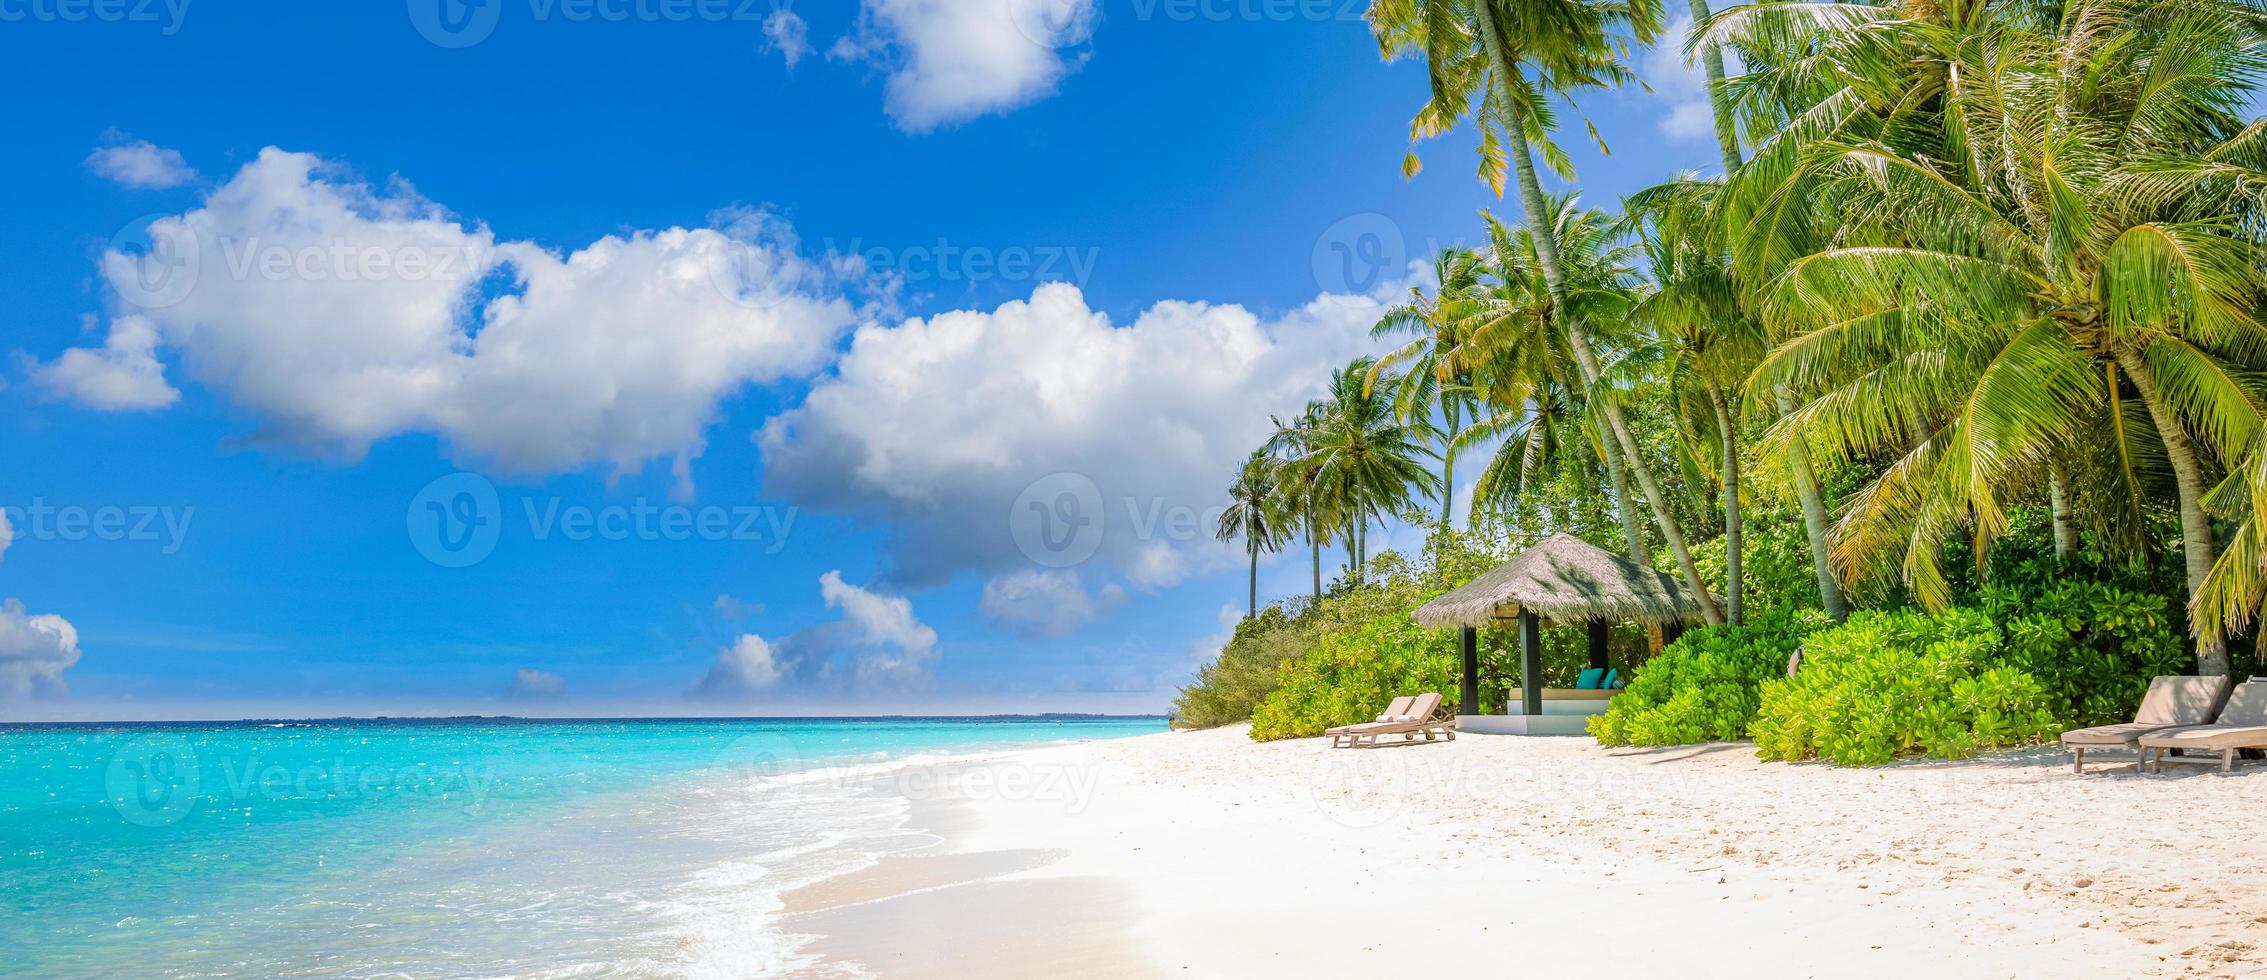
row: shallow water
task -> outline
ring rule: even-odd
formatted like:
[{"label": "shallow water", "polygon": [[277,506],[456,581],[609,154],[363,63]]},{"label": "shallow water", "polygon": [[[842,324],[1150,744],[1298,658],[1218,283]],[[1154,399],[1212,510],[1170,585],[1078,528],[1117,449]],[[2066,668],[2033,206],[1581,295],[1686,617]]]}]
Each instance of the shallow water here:
[{"label": "shallow water", "polygon": [[874,777],[933,760],[1052,742],[1160,732],[1162,719],[415,721],[0,727],[0,972],[45,976],[743,976],[801,966],[795,942],[771,921],[779,893],[921,842],[903,828],[909,795]]}]

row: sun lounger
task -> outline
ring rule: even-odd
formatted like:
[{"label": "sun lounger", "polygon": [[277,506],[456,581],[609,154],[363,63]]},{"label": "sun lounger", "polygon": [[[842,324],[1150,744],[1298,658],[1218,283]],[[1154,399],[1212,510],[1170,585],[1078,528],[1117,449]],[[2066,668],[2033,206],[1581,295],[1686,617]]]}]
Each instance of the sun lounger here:
[{"label": "sun lounger", "polygon": [[[2231,771],[2236,750],[2247,748],[2267,748],[2267,682],[2248,682],[2238,685],[2212,724],[2162,729],[2142,736],[2138,741],[2142,765],[2150,772],[2160,772],[2168,753],[2178,750],[2218,751],[2223,772]],[[2174,761],[2209,763],[2210,757],[2178,758]]]},{"label": "sun lounger", "polygon": [[[1330,729],[1325,733],[1333,737],[1333,747],[1347,747],[1376,746],[1380,737],[1401,734],[1405,742],[1415,741],[1420,734],[1427,743],[1433,741],[1436,735],[1444,735],[1447,740],[1454,741],[1456,725],[1455,719],[1435,719],[1443,697],[1437,693],[1424,693],[1404,705],[1402,699],[1396,699],[1394,705],[1403,709],[1397,718]],[[1393,706],[1389,706],[1387,716],[1394,716]]]},{"label": "sun lounger", "polygon": [[2073,772],[2083,773],[2083,760],[2088,750],[2119,750],[2139,752],[2139,741],[2142,737],[2168,728],[2201,725],[2218,714],[2221,706],[2229,697],[2229,679],[2225,677],[2163,676],[2152,679],[2132,722],[2064,732],[2060,743],[2073,754]]}]

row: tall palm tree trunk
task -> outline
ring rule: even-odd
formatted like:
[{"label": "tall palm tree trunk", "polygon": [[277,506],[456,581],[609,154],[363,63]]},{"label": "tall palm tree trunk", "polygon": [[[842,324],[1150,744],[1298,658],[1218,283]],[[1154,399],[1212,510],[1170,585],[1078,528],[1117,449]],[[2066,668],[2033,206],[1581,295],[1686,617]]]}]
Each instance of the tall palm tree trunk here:
[{"label": "tall palm tree trunk", "polygon": [[1741,515],[1739,461],[1735,421],[1724,392],[1720,387],[1710,383],[1708,390],[1720,430],[1723,504],[1726,553],[1726,620],[1733,625],[1743,624],[1744,592],[1743,524]]},{"label": "tall palm tree trunk", "polygon": [[[2136,351],[2120,350],[2113,356],[2141,396],[2162,441],[2176,481],[2189,602],[2193,602],[2215,559],[2215,546],[2209,518],[2200,504],[2206,487],[2192,441],[2162,397],[2154,377]],[[2223,645],[2216,642],[2201,646],[2197,651],[2198,669],[2204,675],[2227,675],[2231,667]]]},{"label": "tall palm tree trunk", "polygon": [[[1807,440],[1798,434],[1791,440],[1788,452],[1790,470],[1802,515],[1824,610],[1837,624],[1846,620],[1849,608],[1832,565],[1828,515],[1811,461]],[[1700,55],[1708,83],[1714,126],[1727,177],[1744,164],[1731,103],[1723,85],[1726,75],[1721,49],[1711,46]],[[1706,0],[1687,0],[1695,26],[1703,24],[1712,16]],[[1783,390],[1775,392],[1778,408],[1782,416],[1793,409],[1792,398]]]},{"label": "tall palm tree trunk", "polygon": [[1651,554],[1635,509],[1634,496],[1631,492],[1627,472],[1618,445],[1610,438],[1603,442],[1604,455],[1614,495],[1617,516],[1624,531],[1630,558],[1641,565],[1651,566]]},{"label": "tall palm tree trunk", "polygon": [[1453,527],[1454,469],[1454,443],[1461,427],[1461,413],[1456,402],[1452,399],[1445,401],[1443,408],[1446,422],[1446,433],[1442,441],[1443,475],[1443,500],[1441,516],[1441,524],[1444,529]]},{"label": "tall palm tree trunk", "polygon": [[[1743,162],[1729,99],[1723,89],[1726,75],[1721,49],[1712,46],[1702,53],[1701,59],[1707,78],[1715,129],[1727,176],[1740,167]],[[1711,15],[1707,0],[1687,0],[1695,28],[1706,23]]]},{"label": "tall palm tree trunk", "polygon": [[2058,561],[2068,561],[2079,548],[2079,535],[2071,503],[2067,477],[2064,466],[2058,461],[2049,465],[2049,494],[2054,536],[2056,557]]},{"label": "tall palm tree trunk", "polygon": [[1601,393],[1601,370],[1581,325],[1570,315],[1553,226],[1527,141],[1525,115],[1508,81],[1512,66],[1506,57],[1492,16],[1481,16],[1481,25],[1506,113],[1505,130],[1521,196],[1551,299],[1554,314],[1567,331],[1575,360],[1592,395],[1592,403],[1602,410],[1615,441],[1619,442],[1629,468],[1654,515],[1656,523],[1709,623],[1722,624],[1723,616],[1695,565],[1681,528],[1667,508],[1668,498],[1663,494],[1630,433],[1618,405]]},{"label": "tall palm tree trunk", "polygon": [[[1808,440],[1798,432],[1790,440],[1787,453],[1790,472],[1802,514],[1824,611],[1837,623],[1846,621],[1849,607],[1833,567],[1830,522],[1812,462]],[[1774,392],[1777,405],[1782,417],[1794,410],[1793,399],[1783,388]]]},{"label": "tall palm tree trunk", "polygon": [[1316,534],[1311,512],[1306,523],[1306,531],[1310,544],[1313,578],[1313,588],[1312,595],[1314,603],[1319,604],[1321,587],[1320,570],[1320,541]]},{"label": "tall palm tree trunk", "polygon": [[1256,618],[1256,581],[1257,559],[1259,551],[1256,539],[1248,543],[1248,548],[1250,559],[1249,586],[1249,610],[1247,618]]}]

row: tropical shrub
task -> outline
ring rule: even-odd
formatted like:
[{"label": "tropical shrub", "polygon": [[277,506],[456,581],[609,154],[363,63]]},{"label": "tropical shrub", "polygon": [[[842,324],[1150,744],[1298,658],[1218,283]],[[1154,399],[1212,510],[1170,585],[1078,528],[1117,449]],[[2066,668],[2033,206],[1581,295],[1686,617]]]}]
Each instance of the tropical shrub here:
[{"label": "tropical shrub", "polygon": [[1805,659],[1797,676],[1764,682],[1751,732],[1762,758],[1794,761],[1817,757],[1843,765],[1878,765],[1915,752],[1937,758],[1963,758],[1979,749],[2020,745],[2042,740],[2063,729],[2067,708],[2037,675],[2009,661],[2006,642],[1989,615],[1982,610],[1954,608],[1933,616],[1911,611],[1858,613],[1846,625],[1814,634],[1805,642]]},{"label": "tropical shrub", "polygon": [[1453,711],[1460,691],[1446,680],[1460,676],[1455,635],[1447,631],[1421,628],[1403,611],[1375,617],[1354,628],[1321,632],[1313,648],[1283,664],[1277,689],[1265,696],[1252,712],[1251,738],[1261,740],[1315,736],[1332,726],[1369,721],[1395,696],[1423,691],[1441,691],[1445,708]]},{"label": "tropical shrub", "polygon": [[1216,659],[1200,668],[1194,682],[1183,688],[1173,703],[1172,716],[1176,725],[1193,728],[1207,728],[1247,720],[1260,700],[1277,688],[1280,667],[1307,647],[1308,637],[1279,606],[1268,606],[1258,616],[1240,622]]},{"label": "tropical shrub", "polygon": [[1745,738],[1759,706],[1758,688],[1766,681],[1784,676],[1790,655],[1809,633],[1830,624],[1822,612],[1784,609],[1750,619],[1745,626],[1710,626],[1693,629],[1639,668],[1627,689],[1613,699],[1607,712],[1589,719],[1589,731],[1603,745],[1660,746]]}]

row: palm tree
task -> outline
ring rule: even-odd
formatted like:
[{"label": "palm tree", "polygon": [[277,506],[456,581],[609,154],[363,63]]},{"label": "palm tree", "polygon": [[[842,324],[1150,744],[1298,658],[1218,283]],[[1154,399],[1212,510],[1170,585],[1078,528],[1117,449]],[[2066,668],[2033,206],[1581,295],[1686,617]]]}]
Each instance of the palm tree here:
[{"label": "palm tree", "polygon": [[[2233,570],[2207,598],[2216,548],[2206,504],[2209,470],[2250,453],[2267,413],[2244,372],[2267,360],[2256,271],[2263,259],[2255,224],[2244,223],[2267,179],[2267,146],[2240,114],[2248,80],[2267,66],[2249,37],[2248,14],[2217,0],[2092,0],[2067,7],[2061,28],[2018,9],[1952,8],[1965,42],[1945,48],[1935,34],[1918,41],[1936,61],[1919,68],[1852,55],[1846,71],[1876,90],[1926,94],[1942,125],[1912,125],[1903,106],[1855,110],[1785,167],[1743,171],[1755,213],[1749,224],[1772,249],[1801,239],[1782,228],[1825,220],[1802,212],[1826,208],[1840,226],[1833,240],[1772,270],[1766,304],[1780,321],[1810,325],[1767,360],[1759,382],[1829,376],[1835,366],[1872,361],[1873,368],[1789,417],[1788,424],[1857,452],[1910,450],[1855,502],[1843,528],[1872,537],[1843,547],[1861,554],[1892,526],[1909,529],[1905,577],[1923,602],[1943,603],[1948,593],[1927,552],[1952,528],[1970,523],[1980,554],[2005,523],[2000,500],[2040,475],[2055,443],[2130,388],[2146,411],[2174,478],[2190,596],[2225,620],[2245,601],[2243,576]],[[2208,632],[2200,669],[2225,673],[2226,654]],[[1904,402],[1891,413],[1866,408],[1867,398]]]},{"label": "palm tree", "polygon": [[1469,368],[1452,356],[1463,340],[1483,271],[1482,257],[1466,248],[1443,248],[1434,259],[1434,293],[1428,297],[1421,287],[1411,286],[1409,302],[1389,309],[1372,328],[1372,337],[1410,335],[1409,341],[1375,361],[1366,380],[1372,388],[1393,370],[1403,369],[1393,390],[1393,407],[1403,421],[1428,418],[1437,411],[1442,419],[1439,454],[1442,460],[1440,526],[1452,527],[1456,441],[1473,402]]},{"label": "palm tree", "polygon": [[1633,311],[1634,318],[1654,331],[1672,393],[1681,408],[1679,429],[1689,444],[1708,449],[1700,458],[1713,457],[1721,493],[1726,551],[1726,619],[1736,626],[1744,621],[1744,565],[1738,420],[1733,404],[1763,346],[1762,330],[1742,311],[1707,205],[1719,183],[1688,176],[1644,191],[1627,201],[1628,219],[1638,231],[1653,287]]},{"label": "palm tree", "polygon": [[1396,416],[1390,400],[1371,390],[1368,380],[1375,361],[1362,357],[1333,373],[1327,397],[1318,403],[1286,441],[1305,449],[1292,463],[1294,472],[1308,479],[1313,512],[1339,519],[1347,538],[1350,572],[1357,582],[1363,575],[1367,527],[1372,521],[1414,506],[1420,498],[1429,500],[1439,492],[1439,479],[1422,462],[1435,454],[1426,446],[1435,431],[1428,420],[1405,421]]},{"label": "palm tree", "polygon": [[1278,551],[1286,539],[1286,515],[1283,510],[1284,499],[1279,490],[1277,477],[1283,463],[1263,448],[1252,453],[1241,467],[1229,490],[1231,504],[1221,515],[1215,532],[1221,541],[1244,538],[1249,559],[1249,617],[1256,617],[1257,562],[1261,553]]},{"label": "palm tree", "polygon": [[[1535,235],[1524,227],[1515,231],[1483,211],[1491,245],[1487,286],[1472,305],[1473,324],[1455,358],[1472,366],[1477,387],[1493,411],[1467,432],[1462,442],[1473,445],[1501,437],[1496,453],[1475,489],[1479,500],[1493,505],[1508,498],[1556,457],[1548,448],[1564,434],[1580,434],[1606,468],[1631,558],[1645,565],[1651,561],[1621,457],[1582,392],[1566,331],[1557,329],[1555,311],[1537,259]],[[1582,209],[1573,194],[1552,199],[1554,237],[1569,260],[1568,307],[1588,323],[1625,324],[1638,277],[1630,264],[1632,253],[1604,213]],[[1635,336],[1609,332],[1604,338],[1611,347],[1635,342]],[[1611,388],[1588,388],[1592,397],[1615,397]]]},{"label": "palm tree", "polygon": [[[1661,25],[1658,0],[1607,3],[1596,0],[1373,0],[1367,16],[1387,58],[1422,55],[1430,68],[1431,98],[1413,121],[1413,134],[1422,139],[1445,131],[1469,114],[1478,122],[1482,136],[1482,176],[1501,195],[1506,156],[1514,173],[1552,305],[1564,310],[1569,304],[1558,243],[1549,232],[1551,213],[1535,169],[1533,151],[1539,148],[1561,176],[1571,176],[1565,156],[1548,138],[1556,120],[1552,97],[1629,81],[1635,77],[1620,58],[1631,43],[1649,43]],[[1720,623],[1723,617],[1697,570],[1682,532],[1616,401],[1593,397],[1613,440],[1654,514],[1655,521],[1709,622]],[[1575,316],[1562,316],[1557,325],[1567,333],[1578,374],[1586,388],[1598,386],[1603,372],[1583,323]],[[1418,166],[1413,150],[1403,168],[1412,174]]]},{"label": "palm tree", "polygon": [[1318,604],[1321,598],[1320,549],[1331,542],[1332,529],[1337,526],[1326,510],[1326,502],[1317,491],[1315,469],[1299,464],[1310,448],[1305,438],[1319,428],[1324,405],[1318,401],[1309,403],[1295,421],[1287,424],[1279,417],[1270,417],[1275,432],[1261,449],[1279,460],[1276,476],[1277,512],[1285,517],[1286,530],[1293,521],[1300,527],[1309,543],[1313,578],[1311,600]]}]

